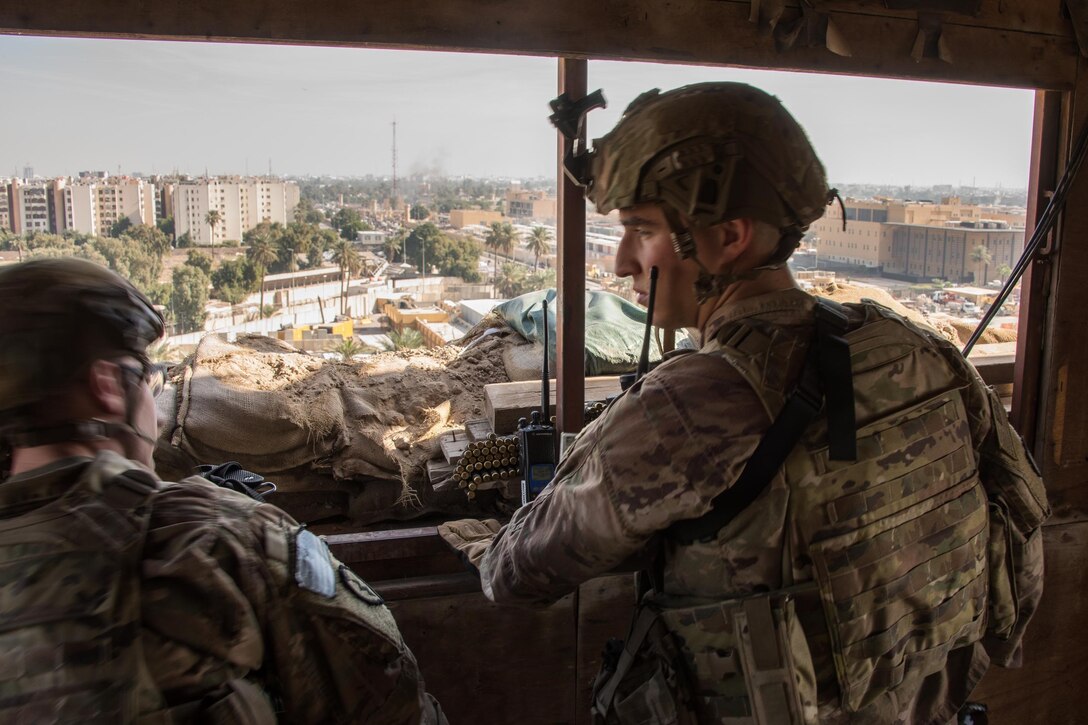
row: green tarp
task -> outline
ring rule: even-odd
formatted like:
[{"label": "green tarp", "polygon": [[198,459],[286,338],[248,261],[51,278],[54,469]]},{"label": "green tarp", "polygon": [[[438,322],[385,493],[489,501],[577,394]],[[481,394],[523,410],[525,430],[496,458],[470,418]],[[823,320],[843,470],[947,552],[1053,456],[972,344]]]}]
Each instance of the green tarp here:
[{"label": "green tarp", "polygon": [[[646,321],[646,310],[611,293],[599,291],[586,292],[585,327],[585,367],[587,376],[612,375],[634,371],[640,354]],[[528,293],[497,306],[494,311],[525,338],[536,343],[543,342],[543,300],[548,300],[548,319],[549,353],[553,374],[556,357],[556,289],[551,288],[541,291]],[[650,362],[660,360],[661,353],[656,333],[650,344]],[[683,333],[678,331],[677,342],[679,346]]]}]

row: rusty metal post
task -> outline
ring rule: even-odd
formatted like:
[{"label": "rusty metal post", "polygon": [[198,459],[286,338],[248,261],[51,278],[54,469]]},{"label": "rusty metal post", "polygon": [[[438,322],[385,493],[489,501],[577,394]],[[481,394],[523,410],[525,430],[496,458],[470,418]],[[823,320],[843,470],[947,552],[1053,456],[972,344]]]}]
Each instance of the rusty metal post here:
[{"label": "rusty metal post", "polygon": [[[582,189],[568,179],[563,170],[563,160],[570,144],[558,133],[557,263],[557,316],[556,423],[559,432],[579,432],[584,424],[584,390],[585,270],[585,201]],[[558,90],[560,94],[567,92],[574,100],[586,96],[588,65],[585,59],[560,58],[558,62]]]}]

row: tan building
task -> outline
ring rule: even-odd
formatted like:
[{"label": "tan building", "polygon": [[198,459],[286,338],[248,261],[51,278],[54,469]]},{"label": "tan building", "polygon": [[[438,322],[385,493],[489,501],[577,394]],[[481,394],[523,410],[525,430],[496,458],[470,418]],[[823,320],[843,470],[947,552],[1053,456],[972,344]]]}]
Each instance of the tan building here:
[{"label": "tan building", "polygon": [[449,212],[450,225],[455,229],[461,229],[467,226],[478,225],[488,225],[494,222],[499,222],[506,221],[506,217],[501,212],[495,211],[488,211],[477,209],[454,209]]},{"label": "tan building", "polygon": [[[196,246],[219,245],[227,241],[241,241],[245,232],[265,221],[286,224],[293,221],[300,194],[297,183],[270,177],[244,177],[230,176],[179,181],[174,189],[173,202],[175,234],[178,238],[188,233]],[[207,215],[212,209],[220,214],[220,221],[213,227],[207,223]]]},{"label": "tan building", "polygon": [[103,177],[88,175],[76,180],[58,179],[52,183],[55,189],[58,208],[56,227],[58,231],[70,230],[97,236],[108,236],[115,224],[127,218],[131,224],[154,226],[157,220],[155,204],[156,191],[154,186],[146,180],[127,176],[113,177]]},{"label": "tan building", "polygon": [[[1005,264],[1012,265],[1007,256],[1023,246],[1023,211],[990,209],[974,205],[963,205],[957,197],[947,197],[936,203],[878,199],[866,200],[846,199],[844,203],[847,225],[843,230],[844,210],[837,204],[831,205],[824,216],[810,227],[810,240],[817,250],[819,263],[880,271],[887,275],[915,279],[940,278],[958,282],[975,279],[974,275],[983,275],[982,284],[998,277],[995,271]],[[978,245],[986,247],[994,261],[976,270],[970,256]],[[1000,214],[1000,219],[989,219],[989,213]]]},{"label": "tan building", "polygon": [[[943,279],[958,283],[972,282],[980,286],[996,280],[1004,281],[1003,267],[1012,268],[1023,251],[1024,230],[1009,229],[1004,222],[988,221],[975,222],[965,221],[956,226],[889,225],[892,229],[889,257],[883,268],[884,275],[920,281]],[[981,247],[986,250],[984,254],[975,251]]]},{"label": "tan building", "polygon": [[506,191],[505,202],[506,213],[510,218],[521,221],[554,222],[557,216],[557,200],[541,190],[535,191],[512,189]]},{"label": "tan building", "polygon": [[48,182],[39,181],[28,182],[16,179],[10,182],[7,187],[8,204],[12,231],[20,235],[39,233],[49,233],[55,231],[51,209],[51,195]]}]

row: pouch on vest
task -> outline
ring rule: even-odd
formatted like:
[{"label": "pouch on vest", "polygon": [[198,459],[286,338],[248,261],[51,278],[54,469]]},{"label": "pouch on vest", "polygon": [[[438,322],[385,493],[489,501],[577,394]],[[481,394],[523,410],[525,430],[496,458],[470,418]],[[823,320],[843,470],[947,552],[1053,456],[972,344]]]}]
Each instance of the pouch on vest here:
[{"label": "pouch on vest", "polygon": [[[608,710],[608,687],[598,687],[595,693],[597,712],[608,712],[605,722],[620,724],[670,722],[725,722],[734,725],[809,725],[817,722],[815,673],[805,637],[795,613],[792,593],[778,592],[773,594],[685,606],[647,602],[641,609],[626,647],[638,653],[631,669],[617,668],[612,677],[621,681],[611,686],[616,695]],[[676,708],[673,720],[626,719],[633,712],[642,718],[666,698],[661,695],[662,687],[669,687],[669,700]],[[639,621],[649,618],[654,622],[639,642]]]}]

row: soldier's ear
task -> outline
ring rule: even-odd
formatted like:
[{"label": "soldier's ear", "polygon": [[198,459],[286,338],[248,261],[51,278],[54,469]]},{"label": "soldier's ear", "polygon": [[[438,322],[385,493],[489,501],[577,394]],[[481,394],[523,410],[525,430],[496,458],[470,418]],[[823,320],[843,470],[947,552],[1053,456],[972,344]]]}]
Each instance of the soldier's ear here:
[{"label": "soldier's ear", "polygon": [[701,241],[700,258],[704,260],[704,264],[714,273],[722,273],[748,251],[752,244],[755,232],[755,226],[752,220],[742,218],[723,222],[700,231]]},{"label": "soldier's ear", "polygon": [[124,417],[127,409],[126,403],[124,379],[124,372],[118,364],[112,361],[104,360],[96,360],[88,368],[84,378],[85,389],[89,402],[97,409],[97,413],[105,417]]}]

